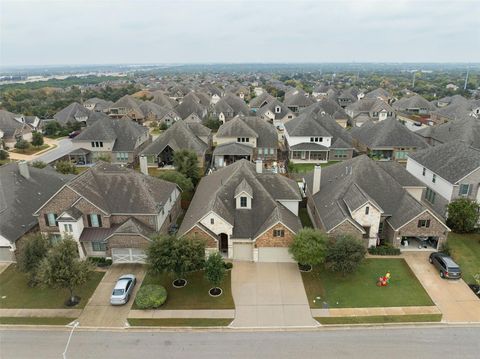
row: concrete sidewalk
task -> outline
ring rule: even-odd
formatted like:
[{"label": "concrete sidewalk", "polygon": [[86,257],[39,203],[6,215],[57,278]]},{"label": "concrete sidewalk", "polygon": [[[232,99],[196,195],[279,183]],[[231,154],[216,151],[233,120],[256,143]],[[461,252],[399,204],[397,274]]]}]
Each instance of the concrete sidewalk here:
[{"label": "concrete sidewalk", "polygon": [[151,318],[155,319],[160,318],[206,318],[219,319],[223,318],[230,319],[235,317],[235,310],[210,310],[205,310],[131,310],[127,318],[143,318]]},{"label": "concrete sidewalk", "polygon": [[82,312],[82,309],[0,309],[0,317],[59,317],[74,318],[78,318]]},{"label": "concrete sidewalk", "polygon": [[361,308],[342,308],[320,309],[311,309],[312,315],[314,317],[344,317],[367,316],[399,315],[411,315],[434,314],[442,314],[438,307],[434,306],[411,306],[409,307],[383,307]]}]

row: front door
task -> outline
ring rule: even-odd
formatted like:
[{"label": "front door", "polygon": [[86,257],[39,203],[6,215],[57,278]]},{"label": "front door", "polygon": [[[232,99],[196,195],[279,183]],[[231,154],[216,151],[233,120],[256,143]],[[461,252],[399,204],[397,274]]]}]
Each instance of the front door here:
[{"label": "front door", "polygon": [[222,233],[221,235],[220,233],[219,250],[222,253],[228,253],[228,237],[226,234]]}]

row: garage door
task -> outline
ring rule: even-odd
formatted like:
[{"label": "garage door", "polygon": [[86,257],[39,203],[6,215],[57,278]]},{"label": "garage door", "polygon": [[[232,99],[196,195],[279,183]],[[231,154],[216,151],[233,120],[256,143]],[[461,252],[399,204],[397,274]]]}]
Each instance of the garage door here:
[{"label": "garage door", "polygon": [[14,261],[14,252],[10,250],[10,247],[0,247],[0,262],[10,262]]},{"label": "garage door", "polygon": [[233,246],[233,259],[238,260],[249,261],[253,261],[253,257],[252,244],[248,243],[234,243]]},{"label": "garage door", "polygon": [[260,247],[258,251],[258,262],[295,262],[292,257],[288,251],[288,248],[272,247]]},{"label": "garage door", "polygon": [[113,263],[145,263],[146,259],[146,254],[142,249],[134,248],[112,248],[112,259]]}]

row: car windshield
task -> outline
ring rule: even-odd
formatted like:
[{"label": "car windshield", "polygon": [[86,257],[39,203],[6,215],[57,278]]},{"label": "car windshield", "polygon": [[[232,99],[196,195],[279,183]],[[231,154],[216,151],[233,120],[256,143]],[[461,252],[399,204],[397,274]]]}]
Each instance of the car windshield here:
[{"label": "car windshield", "polygon": [[120,295],[124,294],[124,289],[114,289],[113,291],[113,295]]}]

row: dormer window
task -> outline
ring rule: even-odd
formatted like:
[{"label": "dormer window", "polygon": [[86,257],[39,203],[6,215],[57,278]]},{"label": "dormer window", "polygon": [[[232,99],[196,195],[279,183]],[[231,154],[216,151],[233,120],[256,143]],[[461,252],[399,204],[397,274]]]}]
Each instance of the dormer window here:
[{"label": "dormer window", "polygon": [[243,196],[241,197],[240,198],[240,207],[242,208],[246,208],[247,206],[247,197]]}]

